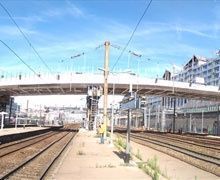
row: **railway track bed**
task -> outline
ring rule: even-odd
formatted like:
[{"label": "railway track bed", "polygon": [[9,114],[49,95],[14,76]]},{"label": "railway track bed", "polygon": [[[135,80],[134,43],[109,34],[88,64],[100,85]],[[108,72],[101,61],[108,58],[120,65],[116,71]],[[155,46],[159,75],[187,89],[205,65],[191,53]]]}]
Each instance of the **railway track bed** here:
[{"label": "railway track bed", "polygon": [[[76,133],[70,130],[64,129],[64,131],[50,133],[34,138],[30,138],[26,141],[22,140],[24,142],[5,145],[1,147],[3,151],[1,151],[0,156],[0,179],[16,179],[14,180],[23,179],[42,179],[55,161],[72,140]],[[7,148],[9,151],[6,153]]]},{"label": "railway track bed", "polygon": [[[131,140],[137,143],[142,145],[147,146],[156,150],[164,153],[188,163],[199,168],[212,173],[218,176],[220,176],[220,153],[218,143],[216,146],[218,147],[213,147],[203,146],[197,142],[193,145],[193,141],[187,141],[187,139],[184,143],[183,139],[180,139],[180,141],[168,138],[165,134],[162,139],[160,136],[150,136],[149,134],[149,138],[146,134],[142,133],[131,133]],[[120,135],[124,137],[125,137],[125,134],[118,134]],[[187,143],[191,142],[191,144]]]}]

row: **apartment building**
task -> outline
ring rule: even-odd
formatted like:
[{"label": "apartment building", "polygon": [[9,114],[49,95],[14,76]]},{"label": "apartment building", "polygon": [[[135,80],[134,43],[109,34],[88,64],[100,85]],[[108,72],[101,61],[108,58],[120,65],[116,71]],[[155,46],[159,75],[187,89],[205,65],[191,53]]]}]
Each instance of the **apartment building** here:
[{"label": "apartment building", "polygon": [[206,85],[220,86],[220,79],[219,81],[220,76],[220,57],[216,58],[207,58],[199,57],[194,55],[183,68],[182,70],[175,75],[173,76],[174,80],[185,82],[189,82],[196,83],[196,78],[201,77],[199,78],[204,78],[204,81]]}]

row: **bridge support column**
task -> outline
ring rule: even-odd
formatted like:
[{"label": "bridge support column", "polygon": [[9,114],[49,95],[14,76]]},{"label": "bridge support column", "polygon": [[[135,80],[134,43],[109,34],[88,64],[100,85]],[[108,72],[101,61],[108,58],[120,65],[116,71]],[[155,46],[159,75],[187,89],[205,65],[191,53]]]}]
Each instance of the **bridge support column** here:
[{"label": "bridge support column", "polygon": [[165,109],[162,110],[161,124],[161,131],[164,132],[165,124],[166,124],[165,113]]},{"label": "bridge support column", "polygon": [[144,112],[143,114],[144,118],[143,117],[144,121],[144,128],[147,129],[147,108],[145,108],[147,107],[143,108]]},{"label": "bridge support column", "polygon": [[189,125],[189,131],[191,134],[192,123],[191,125],[192,121],[192,114],[190,114]]},{"label": "bridge support column", "polygon": [[150,130],[150,126],[151,114],[151,109],[149,107],[148,117],[147,130]]},{"label": "bridge support column", "polygon": [[204,112],[202,110],[202,116],[201,129],[201,133],[203,133],[203,129],[204,119]]}]

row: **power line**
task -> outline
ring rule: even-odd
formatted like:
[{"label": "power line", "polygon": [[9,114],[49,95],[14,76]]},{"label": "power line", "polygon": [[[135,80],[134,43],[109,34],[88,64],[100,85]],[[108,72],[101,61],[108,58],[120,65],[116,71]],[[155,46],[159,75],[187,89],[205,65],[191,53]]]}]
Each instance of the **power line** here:
[{"label": "power line", "polygon": [[83,56],[97,50],[104,46],[105,45],[101,44],[97,46],[91,50],[86,52],[82,52],[75,55],[71,56],[71,59],[77,58],[81,56]]},{"label": "power line", "polygon": [[52,73],[51,69],[49,67],[39,54],[35,48],[33,46],[30,41],[18,25],[14,19],[9,12],[0,1],[0,5],[5,11],[15,25],[18,29],[24,38],[27,42],[28,44],[33,50],[38,57],[48,70]]},{"label": "power line", "polygon": [[118,62],[122,56],[124,52],[128,46],[134,35],[134,34],[136,31],[143,18],[148,10],[152,2],[152,0],[150,0],[141,17],[135,27],[128,41],[123,49],[120,54],[117,60],[113,66],[111,71],[113,71],[115,66],[116,66]]},{"label": "power line", "polygon": [[35,73],[33,74],[36,74],[39,78],[39,74],[32,68],[31,67],[31,66],[26,63],[16,52],[7,45],[4,41],[0,40],[2,44],[6,46],[20,61],[25,65],[33,72]]}]

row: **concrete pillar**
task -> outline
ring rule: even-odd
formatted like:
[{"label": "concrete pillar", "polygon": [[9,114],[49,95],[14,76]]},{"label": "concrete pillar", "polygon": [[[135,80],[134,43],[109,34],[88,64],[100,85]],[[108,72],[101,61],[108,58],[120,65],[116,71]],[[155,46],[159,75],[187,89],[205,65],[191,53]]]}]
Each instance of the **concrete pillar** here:
[{"label": "concrete pillar", "polygon": [[138,120],[139,120],[137,116],[136,114],[136,116],[135,127],[138,128]]},{"label": "concrete pillar", "polygon": [[144,127],[146,130],[147,126],[147,111],[146,113],[147,109],[146,108],[142,109],[144,110],[143,116],[144,116],[143,120],[144,118]]},{"label": "concrete pillar", "polygon": [[165,116],[166,114],[165,115],[165,110],[163,108],[162,112],[161,123],[161,131],[164,132],[164,130],[166,122]]},{"label": "concrete pillar", "polygon": [[202,116],[201,129],[201,133],[203,133],[203,129],[204,123],[203,125],[204,121],[203,123],[204,119],[203,121],[204,115],[203,109],[202,111]]},{"label": "concrete pillar", "polygon": [[189,132],[191,132],[191,131],[192,123],[191,125],[192,121],[192,114],[190,114],[189,125]]},{"label": "concrete pillar", "polygon": [[147,130],[150,130],[150,126],[151,114],[151,109],[149,107],[148,117]]}]

